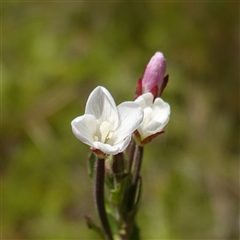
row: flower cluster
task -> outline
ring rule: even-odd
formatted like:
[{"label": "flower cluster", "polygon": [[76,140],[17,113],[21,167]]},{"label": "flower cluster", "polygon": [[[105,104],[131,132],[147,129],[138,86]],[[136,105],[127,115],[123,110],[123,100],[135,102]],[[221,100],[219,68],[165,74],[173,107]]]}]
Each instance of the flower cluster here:
[{"label": "flower cluster", "polygon": [[137,90],[135,96],[135,101],[130,101],[124,102],[117,106],[113,98],[107,89],[101,86],[96,87],[90,95],[87,101],[84,115],[76,118],[71,123],[73,132],[76,137],[84,143],[90,146],[94,152],[105,154],[115,155],[125,150],[130,142],[133,132],[135,132],[137,136],[141,136],[138,142],[143,144],[147,142],[157,135],[161,133],[166,124],[168,123],[170,115],[170,106],[159,97],[166,85],[168,79],[164,76],[166,68],[166,65],[163,53],[157,52],[152,58],[146,68],[142,79],[138,80]]},{"label": "flower cluster", "polygon": [[[100,218],[101,227],[94,222],[89,215],[85,215],[85,219],[89,227],[99,233],[102,238],[107,240],[120,239],[126,240],[136,238],[139,234],[135,219],[136,214],[139,207],[139,201],[141,193],[142,179],[140,175],[141,164],[143,156],[143,147],[162,132],[168,122],[170,117],[170,105],[161,99],[161,95],[168,82],[168,76],[165,76],[166,66],[166,62],[162,53],[156,52],[146,67],[142,78],[138,80],[134,97],[134,101],[125,101],[117,106],[112,96],[108,90],[101,86],[96,87],[90,95],[87,101],[84,115],[75,118],[71,123],[73,134],[82,142],[90,146],[91,150],[88,161],[90,177],[94,176],[94,195],[96,207]],[[108,192],[110,196],[104,197],[105,192],[104,187],[105,182],[109,190]],[[108,207],[108,211],[106,211],[105,204],[106,200]]]}]

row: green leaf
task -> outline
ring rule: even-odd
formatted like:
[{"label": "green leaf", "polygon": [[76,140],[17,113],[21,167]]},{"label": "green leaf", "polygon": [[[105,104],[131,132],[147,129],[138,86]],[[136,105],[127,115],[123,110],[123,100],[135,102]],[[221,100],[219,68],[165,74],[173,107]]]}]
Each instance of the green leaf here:
[{"label": "green leaf", "polygon": [[111,202],[117,206],[118,206],[121,199],[121,186],[120,184],[116,187],[118,188],[113,189],[111,192]]},{"label": "green leaf", "polygon": [[109,190],[113,190],[114,188],[114,178],[113,174],[106,174],[105,177],[105,184]]},{"label": "green leaf", "polygon": [[111,198],[112,202],[117,206],[121,215],[123,214],[125,210],[124,211],[125,206],[124,208],[126,198],[125,196],[128,191],[129,191],[129,187],[131,183],[130,176],[130,175],[126,174],[121,180],[121,182],[117,184],[117,188],[114,189],[111,193],[112,193]]},{"label": "green leaf", "polygon": [[107,211],[107,216],[111,230],[113,235],[118,235],[118,228],[116,220],[112,212],[111,211]]}]

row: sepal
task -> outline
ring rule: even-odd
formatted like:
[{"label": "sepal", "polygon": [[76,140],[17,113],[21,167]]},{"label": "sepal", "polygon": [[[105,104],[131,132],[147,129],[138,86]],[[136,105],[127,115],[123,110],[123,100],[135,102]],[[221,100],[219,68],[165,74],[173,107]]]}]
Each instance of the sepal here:
[{"label": "sepal", "polygon": [[157,85],[153,87],[150,92],[151,92],[154,97],[153,99],[157,98],[158,96],[158,86]]},{"label": "sepal", "polygon": [[143,146],[149,143],[155,138],[159,135],[164,133],[166,131],[162,131],[158,132],[146,138],[142,141],[141,142],[142,147]]},{"label": "sepal", "polygon": [[142,93],[142,78],[140,78],[137,83],[134,97],[134,101],[136,99],[141,95],[142,95],[143,91]]},{"label": "sepal", "polygon": [[99,159],[105,159],[107,155],[107,154],[103,152],[99,149],[93,148],[95,147],[91,147],[92,152],[94,152],[97,156]]},{"label": "sepal", "polygon": [[167,85],[167,84],[169,80],[169,75],[166,75],[163,80],[163,82],[161,86],[160,87],[158,95],[160,97],[161,96],[163,91]]},{"label": "sepal", "polygon": [[141,140],[141,137],[138,131],[136,130],[134,133],[134,139],[136,143],[140,146],[143,146],[149,143],[155,138],[159,135],[164,133],[165,131],[163,130],[154,134],[150,136],[149,136],[143,140]]}]

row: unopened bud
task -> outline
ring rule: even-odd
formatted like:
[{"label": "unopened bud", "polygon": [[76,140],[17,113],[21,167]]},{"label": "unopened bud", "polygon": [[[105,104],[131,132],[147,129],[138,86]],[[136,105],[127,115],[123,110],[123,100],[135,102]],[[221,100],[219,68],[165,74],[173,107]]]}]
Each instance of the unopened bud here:
[{"label": "unopened bud", "polygon": [[145,71],[142,78],[138,81],[136,90],[135,95],[135,99],[141,95],[145,93],[150,92],[154,95],[154,98],[159,97],[162,93],[168,81],[168,76],[164,77],[166,69],[166,61],[163,54],[160,52],[156,52],[155,54],[150,60],[148,64],[145,69]]}]

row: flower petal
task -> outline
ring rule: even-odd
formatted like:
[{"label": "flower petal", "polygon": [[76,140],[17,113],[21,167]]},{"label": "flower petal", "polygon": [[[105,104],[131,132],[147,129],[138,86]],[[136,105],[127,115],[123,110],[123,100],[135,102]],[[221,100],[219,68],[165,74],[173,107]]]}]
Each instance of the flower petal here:
[{"label": "flower petal", "polygon": [[85,114],[85,115],[75,118],[71,123],[73,134],[80,140],[84,143],[90,146],[93,146],[93,138],[94,134],[96,131],[96,120],[94,116],[93,115]]},{"label": "flower petal", "polygon": [[126,137],[123,141],[116,144],[115,146],[118,147],[119,151],[119,153],[124,151],[128,146],[131,140],[132,135],[130,133],[130,135]]},{"label": "flower petal", "polygon": [[148,135],[149,137],[149,135],[145,128],[141,127],[140,126],[137,130],[141,138],[141,140],[145,139]]},{"label": "flower petal", "polygon": [[160,122],[153,120],[152,120],[149,122],[144,126],[141,125],[141,126],[137,129],[141,137],[141,140],[143,140],[148,137],[157,133],[158,132],[159,132],[163,129],[165,125],[164,125]]},{"label": "flower petal", "polygon": [[118,125],[118,114],[116,105],[114,99],[106,88],[99,86],[98,85],[92,92],[89,97],[86,105],[85,114],[89,114],[93,115],[101,122],[107,121],[111,123],[113,127],[113,131]]},{"label": "flower petal", "polygon": [[153,97],[152,93],[148,92],[149,93],[146,93],[138,97],[134,102],[137,103],[144,109],[144,108],[152,106],[153,101]]},{"label": "flower petal", "polygon": [[162,100],[161,98],[156,98],[154,103],[153,106],[152,119],[162,123],[164,126],[168,123],[170,116],[171,108],[170,110],[170,105]]},{"label": "flower petal", "polygon": [[94,142],[93,144],[96,149],[100,149],[103,152],[107,154],[114,155],[118,154],[118,153],[122,152],[126,149],[129,144],[131,140],[131,135],[130,135],[127,137],[122,141],[114,145],[114,146],[100,142]]},{"label": "flower petal", "polygon": [[144,130],[145,130],[145,133],[146,131],[148,136],[149,136],[161,131],[164,127],[166,125],[164,125],[160,122],[155,120],[151,120],[153,121],[150,121],[147,125]]},{"label": "flower petal", "polygon": [[150,97],[147,95],[145,93],[140,101],[146,101],[143,103],[146,103],[146,107],[144,109],[144,119],[141,125],[137,129],[141,137],[141,140],[143,140],[149,136],[153,135],[163,130],[163,129],[168,122],[170,117],[170,105],[162,100],[161,98],[156,98],[153,104],[151,103],[150,102]]},{"label": "flower petal", "polygon": [[119,153],[119,148],[117,146],[113,146],[108,144],[97,141],[93,142],[93,144],[94,148],[98,149],[107,154],[114,155],[118,153]]},{"label": "flower petal", "polygon": [[143,109],[144,113],[144,116],[143,121],[140,126],[141,127],[145,127],[149,122],[150,121],[151,121],[153,109],[151,107],[147,107]]},{"label": "flower petal", "polygon": [[132,102],[128,101],[130,102],[125,102],[120,104],[117,108],[119,113],[119,117],[120,123],[118,129],[116,130],[112,139],[114,145],[117,144],[133,133],[138,127],[141,123],[143,119],[143,111],[141,107],[136,103]]}]

